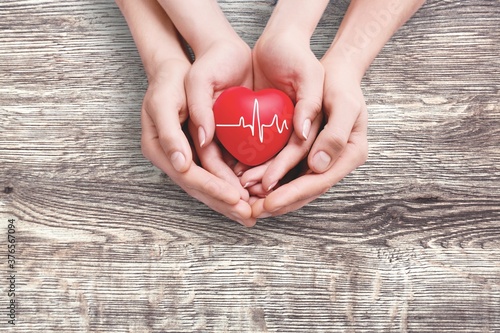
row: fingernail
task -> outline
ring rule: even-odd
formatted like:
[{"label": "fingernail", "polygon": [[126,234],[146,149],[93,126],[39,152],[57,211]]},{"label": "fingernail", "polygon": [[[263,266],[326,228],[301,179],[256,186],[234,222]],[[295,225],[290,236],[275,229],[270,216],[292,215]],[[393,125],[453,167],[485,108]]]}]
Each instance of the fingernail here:
[{"label": "fingernail", "polygon": [[272,214],[268,212],[265,212],[256,217],[259,219],[262,219],[267,218],[272,216]]},{"label": "fingernail", "polygon": [[318,172],[322,172],[326,171],[331,161],[331,157],[326,153],[323,151],[318,151],[320,152],[316,153],[313,159],[313,163],[314,167]]},{"label": "fingernail", "polygon": [[241,171],[240,171],[235,175],[238,177],[242,176],[244,172],[242,169]]},{"label": "fingernail", "polygon": [[311,121],[310,119],[306,119],[303,124],[302,137],[303,135],[304,140],[308,140],[307,139],[310,133],[311,125]]},{"label": "fingernail", "polygon": [[267,192],[271,191],[277,184],[279,182],[274,182],[273,184],[268,187]]},{"label": "fingernail", "polygon": [[198,138],[200,143],[200,147],[203,147],[205,143],[206,139],[206,134],[203,128],[203,127],[200,126],[198,129]]},{"label": "fingernail", "polygon": [[245,189],[254,185],[258,182],[255,181],[252,181],[245,183],[246,184],[242,187]]},{"label": "fingernail", "polygon": [[184,155],[181,152],[177,151],[171,155],[170,160],[173,166],[177,172],[181,172],[182,169],[185,164],[186,160]]}]

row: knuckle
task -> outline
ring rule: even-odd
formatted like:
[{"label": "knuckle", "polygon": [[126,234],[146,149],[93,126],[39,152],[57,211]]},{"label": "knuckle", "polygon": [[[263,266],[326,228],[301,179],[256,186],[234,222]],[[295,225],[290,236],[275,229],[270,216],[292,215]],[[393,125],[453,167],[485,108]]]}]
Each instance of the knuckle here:
[{"label": "knuckle", "polygon": [[329,150],[330,150],[338,154],[344,150],[347,144],[347,142],[342,136],[335,132],[330,131],[326,131],[324,137]]},{"label": "knuckle", "polygon": [[323,102],[321,97],[314,97],[316,98],[312,98],[310,102],[310,109],[314,112],[312,113],[316,115],[319,114],[321,112],[322,108]]},{"label": "knuckle", "polygon": [[196,121],[197,120],[201,117],[203,113],[201,109],[198,105],[199,104],[191,103],[188,106],[188,110],[189,116],[190,118]]},{"label": "knuckle", "polygon": [[202,189],[205,193],[211,196],[216,197],[220,194],[223,190],[219,184],[213,180],[211,179],[209,179],[203,184]]},{"label": "knuckle", "polygon": [[167,147],[167,148],[175,145],[178,140],[178,136],[177,136],[173,134],[178,132],[176,131],[160,131],[162,132],[158,133],[158,139],[163,147]]}]

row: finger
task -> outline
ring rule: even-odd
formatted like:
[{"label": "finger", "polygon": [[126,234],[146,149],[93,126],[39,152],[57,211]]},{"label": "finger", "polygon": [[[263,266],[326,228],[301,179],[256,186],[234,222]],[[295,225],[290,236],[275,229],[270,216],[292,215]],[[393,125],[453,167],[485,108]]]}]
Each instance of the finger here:
[{"label": "finger", "polygon": [[276,216],[283,215],[290,212],[301,208],[309,203],[318,197],[318,195],[295,203],[291,205],[286,206],[272,213],[267,212],[264,207],[265,200],[261,199],[252,203],[252,215],[257,219],[262,219],[267,218],[272,216]]},{"label": "finger", "polygon": [[[238,177],[243,175],[244,173],[245,172],[250,169],[250,166],[244,164],[240,162],[237,162],[233,168],[233,171]],[[244,186],[244,183],[243,184]]]},{"label": "finger", "polygon": [[226,203],[220,201],[214,200],[214,198],[205,194],[205,193],[197,191],[191,191],[189,194],[209,207],[230,219],[239,223],[247,227],[251,227],[255,225],[256,219],[252,216],[252,212],[251,207],[246,201],[240,200],[237,204],[233,205],[229,205]]},{"label": "finger", "polygon": [[327,191],[353,170],[363,163],[366,158],[366,153],[363,149],[363,135],[353,137],[354,141],[349,143],[341,157],[339,157],[332,167],[327,172],[320,174],[306,174],[280,187],[268,195],[265,200],[264,208],[267,212],[279,214],[281,212],[287,212],[293,209],[297,209],[296,203],[305,204]]},{"label": "finger", "polygon": [[262,208],[264,212],[267,212],[273,215],[278,215],[286,211],[292,211],[289,207],[294,206],[299,202],[306,201],[308,199],[326,192],[330,188],[327,181],[318,179],[315,179],[318,174],[310,175],[306,175],[296,179],[280,187],[271,193],[266,197]]},{"label": "finger", "polygon": [[312,123],[317,116],[321,113],[323,94],[324,72],[323,66],[318,62],[313,65],[315,66],[310,66],[304,71],[305,75],[303,77],[298,83],[296,87],[296,102],[293,121],[294,125],[294,130],[297,136],[305,141],[309,137]]},{"label": "finger", "polygon": [[247,188],[261,182],[261,180],[265,173],[268,167],[271,163],[271,161],[269,161],[262,164],[258,166],[254,167],[253,167],[247,170],[241,175],[240,182],[244,188]]},{"label": "finger", "polygon": [[240,194],[238,190],[225,181],[198,167],[194,168],[194,163],[185,173],[178,173],[172,165],[169,158],[163,152],[163,150],[158,140],[154,124],[151,118],[146,114],[142,117],[143,131],[141,140],[143,153],[152,163],[170,176],[180,186],[187,191],[191,189],[204,193],[212,197],[216,200],[219,200],[231,205],[236,204],[240,199]]},{"label": "finger", "polygon": [[215,199],[226,203],[232,205],[236,204],[240,199],[240,194],[232,185],[210,173],[202,168],[196,166],[196,167],[191,168],[197,172],[188,170],[182,178],[183,182],[181,185],[187,189],[192,189],[203,193]]},{"label": "finger", "polygon": [[247,227],[252,227],[256,224],[256,220],[252,215],[252,210],[250,205],[247,201],[240,200],[238,204],[234,207],[237,209],[239,215],[242,216],[242,219],[237,221],[241,224]]},{"label": "finger", "polygon": [[202,147],[211,142],[214,136],[215,125],[212,106],[214,99],[214,87],[209,80],[198,74],[196,64],[194,64],[191,70],[188,74],[185,82],[188,106],[190,119],[195,126],[199,140],[199,146]]},{"label": "finger", "polygon": [[226,182],[214,176],[205,170],[192,163],[187,172],[181,173],[177,173],[162,150],[158,140],[158,137],[154,123],[146,112],[142,118],[143,135],[141,139],[143,154],[156,166],[165,172],[183,189],[192,196],[216,211],[235,221],[248,227],[255,225],[256,221],[253,217],[250,205],[239,198],[239,193],[231,186]]},{"label": "finger", "polygon": [[259,200],[262,200],[262,198],[258,198],[258,197],[251,196],[249,199],[248,203],[252,206],[253,204]]},{"label": "finger", "polygon": [[229,183],[237,189],[240,193],[240,197],[244,200],[248,200],[249,196],[248,191],[240,184],[240,180],[234,173],[232,169],[224,162],[220,153],[219,147],[213,142],[212,142],[205,147],[200,149],[199,156],[203,166],[206,170]]},{"label": "finger", "polygon": [[265,199],[261,198],[260,198],[256,200],[251,204],[252,212],[252,216],[258,219],[266,218],[272,216],[272,214],[268,212],[264,209],[264,203]]},{"label": "finger", "polygon": [[219,146],[222,155],[222,159],[226,165],[227,165],[232,169],[234,174],[237,175],[234,171],[234,169],[237,165],[239,162],[230,154],[224,149],[223,148]]},{"label": "finger", "polygon": [[262,177],[262,183],[264,188],[268,191],[274,188],[279,181],[293,168],[302,160],[306,157],[315,139],[321,125],[322,115],[320,114],[314,121],[311,127],[310,135],[307,140],[303,140],[293,133],[288,143],[280,153],[274,158]]},{"label": "finger", "polygon": [[150,116],[153,122],[157,132],[159,142],[165,155],[169,158],[172,165],[177,172],[185,172],[189,167],[192,161],[192,153],[189,142],[182,129],[179,117],[179,112],[176,111],[175,107],[169,107],[168,103],[165,103],[164,106],[145,106],[145,110]]},{"label": "finger", "polygon": [[234,173],[232,169],[224,162],[221,150],[215,141],[208,144],[204,148],[199,148],[199,139],[196,134],[195,125],[190,122],[189,125],[189,129],[192,133],[192,137],[195,143],[195,146],[202,165],[207,171],[231,184],[236,189],[239,191],[241,199],[248,200],[249,196],[248,191],[240,184],[240,180]]},{"label": "finger", "polygon": [[[152,161],[157,157],[155,156],[158,152],[156,142],[158,142],[158,134],[154,123],[150,115],[143,109],[141,115],[141,146],[142,154],[155,165],[157,165]],[[169,163],[165,163],[165,169],[161,169],[168,174],[171,170]],[[160,145],[160,153],[162,153],[162,149]]]},{"label": "finger", "polygon": [[[216,211],[230,219],[248,227],[255,225],[255,219],[252,215],[252,212],[250,204],[242,200],[238,201],[238,203],[231,205],[221,201],[215,199],[211,196],[206,194],[206,193],[191,189],[186,192],[196,199],[203,203],[215,211]],[[194,168],[200,168],[195,166]]]},{"label": "finger", "polygon": [[283,215],[288,213],[299,209],[305,206],[319,197],[322,194],[319,194],[308,198],[294,203],[287,206],[285,206],[278,210],[273,212],[274,213],[269,213],[264,210],[263,211],[260,216],[255,216],[256,219],[264,218],[272,216],[276,216]]},{"label": "finger", "polygon": [[251,207],[249,203],[242,199],[236,200],[236,203],[221,200],[220,194],[226,191],[234,191],[233,186],[216,177],[204,169],[193,164],[187,172],[179,175],[181,179],[176,179],[183,189],[189,194],[205,204],[214,210],[239,223],[248,227],[253,226],[256,222],[252,215]]},{"label": "finger", "polygon": [[263,184],[259,183],[248,188],[248,191],[250,195],[254,197],[263,198],[267,196],[268,192],[262,185]]},{"label": "finger", "polygon": [[343,96],[339,96],[332,99],[332,104],[325,103],[325,112],[329,114],[327,123],[318,136],[312,148],[308,158],[309,167],[315,172],[322,173],[329,169],[339,157],[345,149],[352,131],[355,123],[360,114],[364,104],[360,104],[357,100],[351,99]]}]

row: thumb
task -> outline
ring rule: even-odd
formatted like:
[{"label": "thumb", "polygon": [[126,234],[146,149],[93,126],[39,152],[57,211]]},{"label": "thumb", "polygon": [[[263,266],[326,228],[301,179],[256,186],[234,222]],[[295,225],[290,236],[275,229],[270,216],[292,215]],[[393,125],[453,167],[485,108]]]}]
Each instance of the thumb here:
[{"label": "thumb", "polygon": [[322,173],[328,170],[334,164],[346,147],[355,123],[360,114],[361,109],[364,104],[357,103],[355,100],[350,100],[341,96],[334,97],[330,96],[329,99],[333,99],[331,104],[325,101],[325,112],[328,116],[327,123],[316,139],[310,152],[308,158],[308,165],[315,173]]},{"label": "thumb", "polygon": [[179,118],[179,111],[174,107],[168,107],[166,102],[160,109],[149,110],[145,110],[154,124],[157,133],[160,146],[174,168],[178,172],[185,172],[188,170],[193,158],[191,148],[188,140],[182,129],[182,125]]},{"label": "thumb", "polygon": [[306,71],[307,75],[300,81],[296,91],[296,102],[294,116],[294,128],[296,135],[306,141],[310,133],[311,125],[321,111],[322,107],[324,72],[323,68],[318,62],[318,66],[314,66]]},{"label": "thumb", "polygon": [[214,86],[208,82],[210,81],[198,76],[195,71],[194,74],[187,75],[185,83],[188,105],[190,119],[197,129],[200,147],[203,147],[207,145],[213,140],[215,129],[215,124],[213,112]]}]

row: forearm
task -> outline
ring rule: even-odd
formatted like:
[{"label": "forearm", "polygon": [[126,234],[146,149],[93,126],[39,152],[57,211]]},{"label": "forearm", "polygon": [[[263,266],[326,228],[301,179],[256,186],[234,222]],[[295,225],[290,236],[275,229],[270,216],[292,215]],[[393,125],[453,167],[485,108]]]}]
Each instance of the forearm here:
[{"label": "forearm", "polygon": [[354,71],[357,80],[361,81],[364,74],[372,62],[383,47],[391,37],[423,4],[426,0],[352,0],[333,42],[323,58],[323,62],[329,64],[340,64],[344,70]]},{"label": "forearm", "polygon": [[148,78],[158,71],[158,67],[167,61],[172,60],[189,61],[177,31],[169,18],[157,1],[158,0],[115,0],[126,20],[144,65]]},{"label": "forearm", "polygon": [[175,26],[184,38],[193,49],[196,56],[209,48],[211,44],[218,40],[226,40],[235,38],[239,38],[228,21],[219,6],[216,0],[159,0],[159,2],[172,20]]},{"label": "forearm", "polygon": [[316,0],[312,1],[306,0],[279,0],[266,26],[264,33],[269,32],[277,33],[291,29],[300,34],[302,34],[309,39],[312,35],[325,9],[329,2],[329,0]]}]

